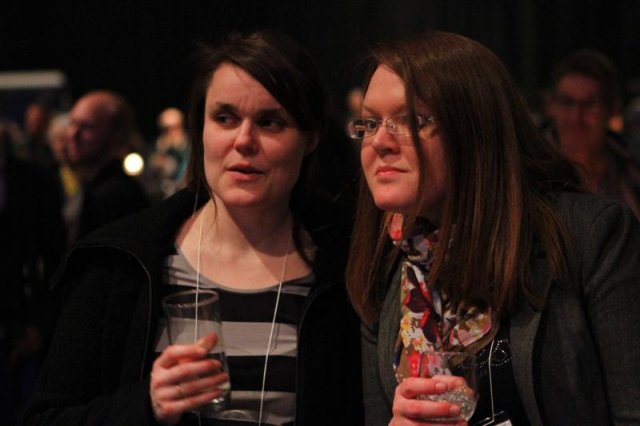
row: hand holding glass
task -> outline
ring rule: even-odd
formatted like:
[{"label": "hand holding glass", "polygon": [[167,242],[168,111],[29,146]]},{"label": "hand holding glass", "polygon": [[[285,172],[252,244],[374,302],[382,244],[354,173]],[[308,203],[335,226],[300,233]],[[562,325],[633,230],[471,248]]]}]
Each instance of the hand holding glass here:
[{"label": "hand holding glass", "polygon": [[[458,420],[469,420],[474,413],[478,399],[478,395],[475,362],[475,356],[467,352],[443,352],[427,351],[419,354],[418,377],[439,380],[446,383],[448,388],[445,392],[436,394],[427,394],[421,395],[416,398],[438,402],[446,402],[458,405],[460,409],[460,415],[455,417],[429,418],[429,421],[450,422]],[[407,372],[396,370],[396,376],[399,382],[410,376]]]},{"label": "hand holding glass", "polygon": [[[224,350],[220,316],[219,297],[218,293],[212,290],[188,290],[166,296],[162,302],[167,321],[168,336],[170,344],[187,345],[192,345],[205,336],[215,332],[218,338],[217,343],[209,352],[208,357],[217,360],[221,363],[221,372],[229,373]],[[221,396],[212,400],[210,404],[200,409],[200,413],[215,412],[225,409],[229,403],[230,384],[227,382],[219,386],[223,392]]]}]

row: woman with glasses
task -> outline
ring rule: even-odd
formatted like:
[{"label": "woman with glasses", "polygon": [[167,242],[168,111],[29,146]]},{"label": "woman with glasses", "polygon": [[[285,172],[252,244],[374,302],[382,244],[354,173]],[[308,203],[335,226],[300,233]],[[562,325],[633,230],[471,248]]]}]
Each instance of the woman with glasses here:
[{"label": "woman with glasses", "polygon": [[470,424],[635,424],[640,422],[640,336],[640,226],[628,209],[621,204],[585,194],[577,171],[539,134],[512,79],[499,59],[483,45],[454,33],[430,32],[410,39],[378,45],[371,52],[361,117],[349,123],[350,136],[359,142],[363,178],[347,273],[348,292],[363,322],[364,402],[367,425],[426,425],[459,418],[462,406],[453,402],[434,402],[426,398],[449,391],[455,385],[444,377],[431,379],[416,377],[425,352],[460,351],[475,354],[480,397]]}]

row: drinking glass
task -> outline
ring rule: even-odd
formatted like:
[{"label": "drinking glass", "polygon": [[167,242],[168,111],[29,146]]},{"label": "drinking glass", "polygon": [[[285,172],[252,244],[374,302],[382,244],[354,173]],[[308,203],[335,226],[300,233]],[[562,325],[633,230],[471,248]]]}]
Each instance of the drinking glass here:
[{"label": "drinking glass", "polygon": [[396,376],[399,382],[407,377],[438,378],[435,376],[454,376],[463,380],[448,381],[448,389],[445,393],[421,395],[416,399],[420,399],[457,404],[461,410],[460,415],[455,417],[430,418],[429,421],[454,422],[458,420],[469,420],[474,413],[478,399],[478,391],[476,373],[476,360],[474,354],[466,352],[450,352],[426,351],[415,354],[418,358],[413,357],[413,362],[418,361],[418,366],[414,365],[414,375],[406,371],[409,367],[404,362],[396,372]]},{"label": "drinking glass", "polygon": [[[162,305],[166,316],[169,341],[172,344],[190,345],[195,343],[201,338],[213,332],[217,334],[217,344],[209,351],[207,357],[218,360],[221,364],[221,372],[229,373],[225,355],[221,325],[219,294],[212,290],[187,290],[171,294],[163,298]],[[227,382],[219,386],[223,393],[218,397],[213,399],[210,403],[199,410],[202,414],[223,410],[228,406],[230,398],[230,383]]]}]

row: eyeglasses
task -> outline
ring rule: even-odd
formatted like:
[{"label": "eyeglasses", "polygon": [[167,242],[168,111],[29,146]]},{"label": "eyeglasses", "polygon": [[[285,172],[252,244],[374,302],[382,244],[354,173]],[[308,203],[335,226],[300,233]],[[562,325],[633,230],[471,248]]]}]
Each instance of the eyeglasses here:
[{"label": "eyeglasses", "polygon": [[598,98],[592,98],[584,100],[579,100],[563,94],[559,94],[554,97],[555,103],[562,108],[566,109],[570,109],[577,108],[583,110],[596,110],[604,105],[602,101]]},{"label": "eyeglasses", "polygon": [[[388,133],[394,135],[411,135],[411,122],[410,115],[406,114],[402,114],[383,120],[379,120],[374,118],[356,119],[348,123],[348,132],[350,137],[354,139],[361,139],[375,135],[380,127],[384,125]],[[416,128],[420,129],[430,124],[434,124],[434,118],[430,116],[415,115]]]}]

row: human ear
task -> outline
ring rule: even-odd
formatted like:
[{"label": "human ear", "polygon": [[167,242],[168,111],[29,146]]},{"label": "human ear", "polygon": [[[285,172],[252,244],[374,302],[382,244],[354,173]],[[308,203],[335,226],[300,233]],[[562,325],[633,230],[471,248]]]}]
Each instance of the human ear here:
[{"label": "human ear", "polygon": [[308,138],[306,141],[305,154],[306,155],[308,155],[314,151],[317,147],[319,143],[320,135],[318,131],[313,131],[309,133]]}]

